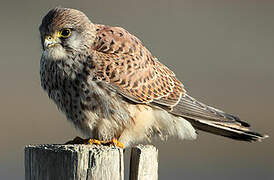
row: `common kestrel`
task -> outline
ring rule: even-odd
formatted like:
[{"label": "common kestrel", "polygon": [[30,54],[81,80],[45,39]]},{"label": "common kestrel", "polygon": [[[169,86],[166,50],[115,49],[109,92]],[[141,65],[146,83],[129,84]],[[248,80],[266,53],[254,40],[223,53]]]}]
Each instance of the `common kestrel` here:
[{"label": "common kestrel", "polygon": [[88,137],[104,141],[116,140],[126,147],[132,144],[148,139],[155,135],[164,139],[169,136],[175,136],[181,139],[196,139],[196,129],[238,140],[249,141],[258,141],[268,136],[249,130],[249,124],[232,115],[204,104],[189,96],[182,84],[171,70],[164,65],[145,48],[139,39],[122,28],[92,23],[85,14],[75,9],[57,7],[49,11],[43,19],[39,29],[41,37],[42,53],[40,68],[41,86],[70,121]]}]

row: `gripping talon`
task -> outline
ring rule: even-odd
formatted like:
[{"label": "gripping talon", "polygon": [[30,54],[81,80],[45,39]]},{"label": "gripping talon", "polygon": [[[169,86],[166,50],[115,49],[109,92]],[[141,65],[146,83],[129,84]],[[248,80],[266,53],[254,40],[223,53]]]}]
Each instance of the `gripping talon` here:
[{"label": "gripping talon", "polygon": [[112,143],[115,147],[119,147],[123,149],[124,148],[124,144],[118,141],[117,139],[113,138],[111,142],[112,142]]},{"label": "gripping talon", "polygon": [[116,147],[122,148],[122,149],[124,148],[124,144],[120,142],[115,138],[114,138],[110,141],[106,141],[102,140],[102,141],[95,139],[81,139],[83,138],[76,136],[78,137],[76,137],[72,140],[65,143],[66,144],[80,144],[93,145],[91,144],[98,145],[112,145]]},{"label": "gripping talon", "polygon": [[95,139],[88,139],[87,144],[91,144],[90,145],[92,144],[101,145],[101,142],[103,142]]}]

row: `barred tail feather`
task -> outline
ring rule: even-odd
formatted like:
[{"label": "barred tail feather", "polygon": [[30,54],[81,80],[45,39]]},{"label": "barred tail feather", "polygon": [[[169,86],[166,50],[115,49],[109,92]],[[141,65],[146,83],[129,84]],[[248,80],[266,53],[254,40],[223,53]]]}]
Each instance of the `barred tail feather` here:
[{"label": "barred tail feather", "polygon": [[206,105],[198,101],[190,96],[186,94],[185,96],[181,98],[180,102],[175,106],[173,108],[171,112],[175,115],[180,116],[189,121],[196,129],[219,135],[238,140],[247,141],[251,142],[254,141],[260,141],[263,139],[269,137],[266,135],[262,135],[259,133],[252,131],[249,124],[241,120],[237,117],[233,115],[224,112],[220,110]]},{"label": "barred tail feather", "polygon": [[244,128],[238,127],[238,128],[234,125],[231,127],[229,127],[229,125],[216,124],[216,123],[204,120],[196,120],[188,118],[184,118],[187,120],[193,125],[193,127],[199,130],[200,130],[218,135],[219,135],[237,140],[253,142],[254,141],[260,141],[268,137],[268,135],[262,135],[259,133],[251,131],[249,128]]}]

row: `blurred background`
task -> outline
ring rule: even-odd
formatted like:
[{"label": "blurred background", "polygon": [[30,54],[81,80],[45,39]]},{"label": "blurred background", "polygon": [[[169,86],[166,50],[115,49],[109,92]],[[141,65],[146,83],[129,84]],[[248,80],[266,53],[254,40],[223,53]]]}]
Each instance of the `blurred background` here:
[{"label": "blurred background", "polygon": [[0,12],[0,20],[1,24],[0,43],[0,117],[1,121],[0,130],[0,179],[16,180],[24,179],[24,146],[29,144],[62,143],[80,135],[57,109],[40,87],[39,70],[39,64],[41,52],[38,28],[42,18],[50,9],[56,6],[70,7],[84,11],[93,22],[123,27],[141,39],[146,47],[165,64],[176,72],[178,78],[182,80],[186,88],[190,94],[203,102],[239,116],[250,123],[257,131],[268,134],[272,137],[260,143],[251,143],[239,142],[201,132],[199,138],[195,141],[185,141],[179,142],[174,139],[164,142],[155,142],[159,150],[160,165],[159,170],[159,179],[217,179],[224,180],[233,179],[266,180],[274,179],[274,156],[273,131],[274,121],[273,117],[274,107],[274,34],[274,1],[260,0],[240,0],[236,1],[222,0],[176,0],[168,1],[164,0],[154,1],[140,0],[136,1],[114,0],[86,1],[82,0],[71,2],[47,0],[17,1],[9,0],[1,3]]}]

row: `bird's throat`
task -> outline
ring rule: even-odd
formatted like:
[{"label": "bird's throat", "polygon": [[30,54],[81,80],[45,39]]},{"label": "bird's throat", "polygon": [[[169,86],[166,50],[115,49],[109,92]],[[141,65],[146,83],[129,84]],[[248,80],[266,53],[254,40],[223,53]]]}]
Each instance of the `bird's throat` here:
[{"label": "bird's throat", "polygon": [[46,58],[44,59],[56,61],[66,59],[67,57],[67,53],[63,47],[61,45],[57,44],[53,46],[48,48],[43,51],[43,56]]}]

